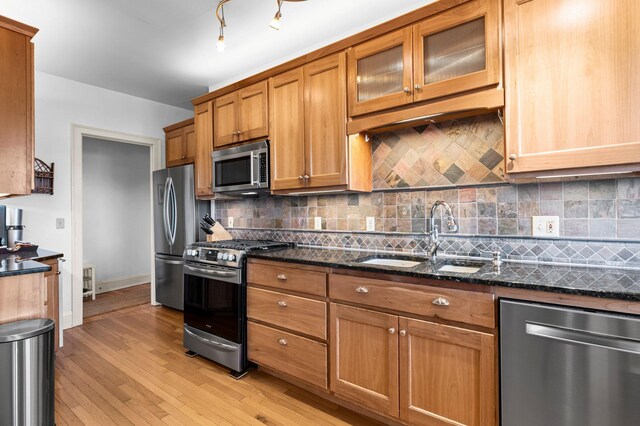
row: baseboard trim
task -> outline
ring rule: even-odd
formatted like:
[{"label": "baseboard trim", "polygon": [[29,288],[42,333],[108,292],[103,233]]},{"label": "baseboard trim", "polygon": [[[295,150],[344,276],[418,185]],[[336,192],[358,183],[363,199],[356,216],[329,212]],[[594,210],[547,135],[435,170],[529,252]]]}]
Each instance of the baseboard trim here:
[{"label": "baseboard trim", "polygon": [[151,275],[140,275],[121,279],[108,281],[100,281],[96,283],[96,294],[106,293],[107,292],[121,289],[151,282]]}]

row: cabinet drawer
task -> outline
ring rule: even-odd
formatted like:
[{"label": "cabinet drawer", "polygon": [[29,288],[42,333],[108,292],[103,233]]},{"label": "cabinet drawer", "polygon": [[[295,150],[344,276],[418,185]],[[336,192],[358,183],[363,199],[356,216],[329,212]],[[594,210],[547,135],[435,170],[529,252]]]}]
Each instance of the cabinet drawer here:
[{"label": "cabinet drawer", "polygon": [[289,333],[251,322],[248,322],[248,358],[255,363],[271,368],[327,390],[327,345]]},{"label": "cabinet drawer", "polygon": [[248,289],[247,314],[249,318],[265,322],[322,339],[326,339],[326,316],[327,306],[326,302],[313,300],[295,296],[249,287]]},{"label": "cabinet drawer", "polygon": [[331,299],[342,300],[360,304],[460,322],[491,328],[495,328],[495,306],[493,294],[400,283],[381,280],[333,274],[330,277],[329,291]]},{"label": "cabinet drawer", "polygon": [[261,285],[320,296],[326,296],[326,273],[321,272],[298,269],[276,265],[270,265],[255,263],[248,264],[248,283]]}]

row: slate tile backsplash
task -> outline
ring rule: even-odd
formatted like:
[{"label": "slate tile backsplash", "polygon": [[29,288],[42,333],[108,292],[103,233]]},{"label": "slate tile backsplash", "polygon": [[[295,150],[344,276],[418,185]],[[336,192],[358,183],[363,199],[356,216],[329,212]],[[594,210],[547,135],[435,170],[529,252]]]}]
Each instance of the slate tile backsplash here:
[{"label": "slate tile backsplash", "polygon": [[[372,140],[374,193],[300,196],[294,197],[266,196],[236,200],[219,200],[215,202],[216,217],[226,223],[227,217],[233,217],[237,236],[297,241],[304,244],[400,251],[421,251],[425,232],[429,228],[430,208],[436,200],[448,201],[459,224],[459,234],[445,236],[445,252],[474,255],[489,247],[499,248],[513,258],[588,264],[640,267],[640,178],[535,183],[514,185],[503,182],[503,128],[495,115],[485,116],[399,130],[378,135]],[[561,240],[532,238],[532,217],[536,215],[559,216]],[[374,216],[376,232],[365,232],[367,216]],[[315,216],[322,217],[322,232],[313,231]],[[429,186],[452,187],[445,189],[422,188]],[[437,217],[436,221],[443,230],[441,218]]]}]

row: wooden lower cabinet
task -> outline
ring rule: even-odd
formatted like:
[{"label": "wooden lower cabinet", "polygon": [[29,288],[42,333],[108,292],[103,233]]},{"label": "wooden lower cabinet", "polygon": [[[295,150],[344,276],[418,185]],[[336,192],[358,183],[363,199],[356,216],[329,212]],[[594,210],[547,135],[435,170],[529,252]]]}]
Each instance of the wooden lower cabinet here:
[{"label": "wooden lower cabinet", "polygon": [[397,417],[399,412],[398,395],[398,316],[332,303],[330,307],[331,329],[331,389],[336,396],[344,398],[369,409],[390,416]]},{"label": "wooden lower cabinet", "polygon": [[491,334],[429,322],[399,317],[400,375],[400,419],[412,425],[496,425],[495,337]]},{"label": "wooden lower cabinet", "polygon": [[55,349],[58,350],[59,346],[59,337],[62,324],[60,320],[59,295],[59,267],[58,258],[41,262],[48,265],[51,267],[51,271],[44,273],[46,290],[45,297],[46,313],[46,317],[55,321]]}]

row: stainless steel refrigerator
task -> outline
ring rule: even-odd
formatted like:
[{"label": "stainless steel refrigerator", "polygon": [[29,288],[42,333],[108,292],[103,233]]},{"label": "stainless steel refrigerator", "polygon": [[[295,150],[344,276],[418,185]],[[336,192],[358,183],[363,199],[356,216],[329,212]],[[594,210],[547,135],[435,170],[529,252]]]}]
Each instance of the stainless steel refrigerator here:
[{"label": "stainless steel refrigerator", "polygon": [[205,240],[206,236],[199,228],[199,218],[210,212],[210,201],[196,201],[194,189],[194,169],[192,164],[155,171],[153,175],[154,201],[155,280],[156,298],[157,302],[172,308],[183,310],[184,304],[183,252],[186,246],[195,242]]}]

